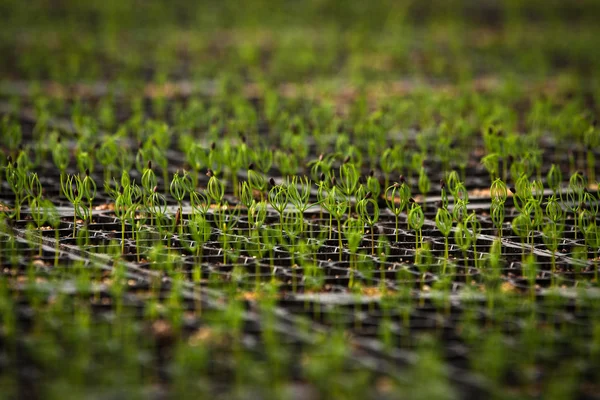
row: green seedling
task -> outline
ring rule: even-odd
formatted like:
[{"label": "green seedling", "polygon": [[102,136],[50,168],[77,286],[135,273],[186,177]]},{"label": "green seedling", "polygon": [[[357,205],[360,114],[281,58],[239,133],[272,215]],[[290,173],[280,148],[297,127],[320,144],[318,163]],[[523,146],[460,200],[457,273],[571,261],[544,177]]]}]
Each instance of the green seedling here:
[{"label": "green seedling", "polygon": [[369,225],[371,233],[371,237],[372,255],[375,255],[375,251],[374,247],[375,243],[374,228],[376,222],[378,221],[380,212],[377,202],[372,198],[369,191],[366,199],[360,200],[357,204],[357,210],[359,215],[361,219],[365,224]]},{"label": "green seedling", "polygon": [[416,203],[412,203],[411,209],[408,214],[408,224],[411,229],[415,230],[415,247],[416,249],[422,246],[421,229],[425,221],[425,217],[423,212],[421,206]]},{"label": "green seedling", "polygon": [[473,234],[468,228],[466,224],[459,222],[457,225],[455,232],[455,241],[457,245],[462,251],[464,256],[465,272],[468,274],[469,269],[467,252],[473,241],[474,241]]},{"label": "green seedling", "polygon": [[15,196],[14,207],[14,215],[18,221],[21,219],[21,209],[23,202],[27,199],[24,195],[25,188],[27,187],[27,175],[24,168],[19,167],[19,164],[15,163],[14,164],[10,158],[8,160],[8,165],[6,168],[5,173],[6,180],[10,186]]},{"label": "green seedling", "polygon": [[552,265],[552,273],[556,273],[556,252],[558,249],[559,242],[563,232],[564,226],[552,220],[545,224],[543,231],[543,239],[546,246],[551,253]]},{"label": "green seedling", "polygon": [[393,170],[397,167],[397,163],[394,152],[392,148],[387,148],[383,153],[380,158],[380,168],[384,175],[384,187],[387,188],[389,187],[389,177]]},{"label": "green seedling", "polygon": [[343,232],[347,242],[347,245],[351,255],[350,276],[349,283],[349,287],[352,288],[354,283],[354,272],[357,268],[358,256],[358,248],[363,238],[364,232],[364,222],[360,219],[352,218],[345,221],[344,226]]},{"label": "green seedling", "polygon": [[403,183],[395,183],[387,188],[385,194],[385,198],[387,206],[391,210],[395,217],[395,236],[396,242],[398,242],[399,224],[399,217],[403,210],[407,208],[411,198],[411,194],[410,189],[406,183],[402,182]]},{"label": "green seedling", "polygon": [[529,215],[525,214],[520,214],[512,220],[512,228],[515,234],[519,236],[521,240],[523,252],[523,261],[525,258],[525,251],[529,236],[532,229],[532,225],[531,220]]},{"label": "green seedling", "polygon": [[80,188],[80,182],[75,175],[61,175],[61,190],[63,194],[67,199],[73,206],[75,211],[73,221],[73,237],[75,237],[76,229],[76,221],[78,216],[82,217],[81,216],[81,202],[83,198],[83,192]]},{"label": "green seedling", "polygon": [[444,208],[438,208],[435,219],[436,226],[441,233],[444,237],[444,266],[441,274],[445,274],[446,268],[448,262],[449,256],[448,252],[449,248],[448,238],[452,229],[453,222],[452,217],[448,211]]},{"label": "green seedling", "polygon": [[94,180],[91,176],[89,170],[85,170],[85,176],[82,180],[78,175],[77,178],[77,190],[83,194],[83,198],[87,199],[88,205],[88,209],[89,223],[92,223],[93,203],[97,193],[97,186]]},{"label": "green seedling", "polygon": [[339,172],[339,178],[336,182],[336,186],[348,203],[347,212],[348,210],[348,218],[350,218],[351,210],[350,203],[351,199],[355,194],[358,189],[359,179],[359,173],[356,168],[354,164],[350,163],[345,163],[340,167]]},{"label": "green seedling", "polygon": [[268,193],[268,199],[269,203],[274,210],[279,214],[280,220],[280,230],[283,235],[283,225],[284,213],[286,208],[288,204],[288,191],[286,186],[280,185],[274,185]]},{"label": "green seedling", "polygon": [[252,190],[258,191],[260,194],[261,201],[265,199],[265,193],[267,189],[267,182],[264,176],[261,172],[256,171],[254,164],[250,164],[247,174],[248,184]]}]

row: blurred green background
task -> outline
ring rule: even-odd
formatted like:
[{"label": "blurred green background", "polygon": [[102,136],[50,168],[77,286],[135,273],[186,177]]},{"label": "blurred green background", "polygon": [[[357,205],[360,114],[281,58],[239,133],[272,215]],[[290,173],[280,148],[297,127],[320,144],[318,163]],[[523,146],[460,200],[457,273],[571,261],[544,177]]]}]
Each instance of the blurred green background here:
[{"label": "blurred green background", "polygon": [[543,79],[556,74],[573,74],[583,79],[594,77],[600,69],[600,52],[596,48],[600,31],[600,2],[595,0],[562,1],[558,0],[467,1],[449,0],[410,1],[386,0],[382,1],[344,0],[285,1],[263,0],[247,1],[225,0],[196,2],[187,0],[151,1],[114,0],[102,1],[56,0],[32,1],[6,0],[0,3],[0,22],[1,80],[50,80],[64,82],[111,80],[134,82],[218,78],[225,75],[248,81],[289,82],[335,79],[363,82],[411,77],[462,82],[483,76],[518,76],[529,79]]}]

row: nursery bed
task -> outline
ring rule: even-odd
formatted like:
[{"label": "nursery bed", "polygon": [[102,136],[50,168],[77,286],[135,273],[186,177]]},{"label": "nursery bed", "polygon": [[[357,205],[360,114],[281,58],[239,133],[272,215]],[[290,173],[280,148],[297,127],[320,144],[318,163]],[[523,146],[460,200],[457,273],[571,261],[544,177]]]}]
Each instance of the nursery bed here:
[{"label": "nursery bed", "polygon": [[437,0],[427,7],[418,2],[386,1],[379,3],[320,1],[271,7],[270,2],[223,2],[207,7],[201,2],[122,2],[94,5],[68,0],[34,3],[27,9],[10,0],[2,10],[0,98],[0,398],[89,398],[342,399],[599,398],[600,366],[600,177],[599,80],[597,2],[469,2]]},{"label": "nursery bed", "polygon": [[[164,228],[157,228],[158,220],[140,209],[123,221],[114,211],[116,204],[102,189],[93,200],[90,222],[74,216],[73,207],[62,195],[60,179],[50,161],[43,161],[39,174],[44,197],[54,203],[61,223],[34,228],[34,217],[25,206],[19,219],[5,219],[2,253],[3,277],[17,307],[17,326],[28,331],[36,324],[31,318],[59,297],[61,301],[88,304],[94,323],[101,325],[121,314],[154,332],[157,349],[152,364],[142,366],[168,387],[174,380],[167,361],[173,356],[173,326],[158,315],[148,321],[148,301],[169,302],[176,284],[180,299],[177,308],[182,315],[181,335],[188,340],[196,335],[208,335],[206,318],[225,311],[228,303],[240,304],[241,341],[246,353],[261,355],[264,330],[263,301],[272,302],[275,331],[284,348],[308,349],[328,332],[344,332],[352,349],[348,357],[376,375],[406,381],[401,365],[414,366],[423,350],[422,337],[436,337],[447,378],[463,397],[492,390],[477,364],[480,353],[473,335],[491,332],[504,340],[513,357],[506,361],[505,382],[520,388],[524,384],[511,368],[522,368],[517,359],[531,353],[521,343],[540,329],[548,331],[550,337],[536,338],[544,353],[532,354],[527,368],[534,368],[540,378],[551,371],[548,366],[566,356],[582,360],[592,351],[599,292],[597,288],[598,250],[587,246],[585,238],[577,237],[577,227],[567,224],[555,254],[544,245],[543,233],[534,229],[526,243],[511,230],[511,221],[518,213],[510,196],[506,198],[505,220],[495,273],[490,273],[490,253],[499,231],[490,217],[491,200],[487,172],[481,169],[476,158],[471,158],[463,172],[470,200],[465,209],[477,217],[477,240],[461,250],[453,227],[448,237],[447,259],[444,235],[436,228],[436,212],[444,198],[436,188],[415,198],[425,212],[419,239],[405,210],[394,215],[384,194],[375,200],[381,214],[372,226],[363,224],[364,236],[351,248],[343,226],[323,206],[312,206],[302,215],[290,204],[281,217],[271,203],[265,208],[264,225],[257,228],[239,196],[225,195],[230,207],[206,208],[207,230],[200,246],[187,228],[197,210],[184,198],[181,209],[168,193],[161,197]],[[568,169],[568,161],[550,147],[542,153],[544,163],[540,173],[545,177],[553,163]],[[190,167],[183,161],[187,156],[174,147],[168,150],[169,175]],[[37,122],[32,113],[16,114],[25,138]],[[59,117],[48,121],[50,127],[75,136],[77,131]],[[12,210],[15,200],[7,181],[3,179],[2,202]],[[264,174],[272,186],[285,187],[286,181],[275,169]],[[433,182],[445,179],[439,164],[433,163],[425,169]],[[592,386],[594,360],[577,367]],[[352,197],[342,219],[356,218],[358,198]],[[220,368],[232,368],[210,364],[211,380],[218,393]],[[308,191],[307,204],[321,201],[317,184]],[[22,382],[26,382],[33,366],[18,358],[27,368],[18,373]],[[211,177],[198,175],[197,190],[205,191]],[[281,218],[298,218],[303,228],[288,224],[281,229]],[[118,264],[123,282],[115,294],[115,269]],[[406,186],[418,186],[418,177],[407,177]],[[67,139],[60,144],[76,151],[77,144]],[[535,256],[534,272],[529,272],[528,255]],[[36,306],[31,305],[30,291],[39,292]],[[164,193],[165,183],[158,178],[157,193]],[[82,271],[91,284],[76,282]],[[220,215],[225,216],[228,229],[219,226]],[[541,197],[546,200],[554,191],[546,189]],[[449,213],[453,211],[455,199],[450,195]],[[104,175],[92,174],[94,181],[101,182]],[[131,177],[139,180],[142,174],[132,170]],[[562,185],[565,199],[572,189]],[[572,253],[586,246],[586,255]],[[244,181],[245,173],[239,172],[238,180]],[[358,174],[378,176],[366,170]],[[566,213],[567,223],[575,215]],[[307,325],[301,335],[297,327]]]}]

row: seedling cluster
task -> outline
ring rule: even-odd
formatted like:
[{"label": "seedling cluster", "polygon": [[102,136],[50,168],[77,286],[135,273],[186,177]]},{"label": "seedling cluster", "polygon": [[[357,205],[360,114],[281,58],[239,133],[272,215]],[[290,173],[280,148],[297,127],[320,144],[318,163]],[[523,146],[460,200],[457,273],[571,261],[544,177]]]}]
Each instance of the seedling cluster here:
[{"label": "seedling cluster", "polygon": [[[172,398],[402,398],[524,398],[546,396],[589,398],[596,393],[600,358],[600,200],[597,158],[600,154],[599,81],[588,69],[600,70],[593,40],[577,37],[578,48],[572,48],[573,31],[551,14],[569,12],[591,39],[599,28],[579,7],[594,7],[594,3],[532,5],[524,2],[476,7],[474,17],[456,14],[464,5],[439,0],[437,12],[399,1],[358,13],[363,23],[357,31],[343,28],[362,7],[353,0],[347,15],[331,16],[331,31],[310,24],[331,12],[312,3],[297,6],[298,27],[286,26],[286,13],[263,21],[265,31],[256,28],[244,6],[223,5],[176,14],[165,3],[147,11],[162,36],[143,38],[144,27],[127,5],[86,6],[64,3],[85,21],[100,12],[97,37],[76,18],[49,15],[66,25],[32,51],[31,38],[1,34],[0,49],[15,57],[0,69],[0,392],[11,398],[147,397],[151,391]],[[503,14],[509,30],[480,24],[486,12]],[[238,27],[229,31],[204,15],[238,16]],[[15,33],[28,17],[15,7],[8,33]],[[190,33],[193,15],[206,23],[207,37]],[[69,28],[81,28],[82,35],[66,46]],[[394,71],[404,70],[412,79],[396,83]],[[526,16],[546,10],[541,22]],[[129,21],[128,35],[120,36],[123,21]],[[563,56],[568,69],[548,55]],[[42,4],[30,12],[45,16]],[[42,17],[39,31],[51,29]],[[147,67],[151,78],[138,78]]]}]

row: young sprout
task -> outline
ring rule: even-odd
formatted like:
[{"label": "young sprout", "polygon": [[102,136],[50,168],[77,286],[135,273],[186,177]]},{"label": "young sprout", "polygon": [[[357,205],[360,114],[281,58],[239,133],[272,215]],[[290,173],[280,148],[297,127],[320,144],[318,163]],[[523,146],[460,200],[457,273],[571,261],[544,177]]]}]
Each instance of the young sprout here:
[{"label": "young sprout", "polygon": [[468,204],[469,200],[468,196],[468,192],[466,188],[462,182],[459,182],[454,185],[448,187],[453,197],[453,204],[456,208],[460,202],[465,205]]},{"label": "young sprout", "polygon": [[273,162],[273,152],[267,148],[263,148],[265,149],[259,150],[255,153],[255,157],[254,162],[256,166],[263,174],[267,174],[270,170]]},{"label": "young sprout", "polygon": [[455,241],[458,247],[462,250],[464,257],[465,273],[468,273],[468,261],[467,252],[473,240],[473,236],[471,232],[463,222],[458,222],[455,232]]},{"label": "young sprout", "polygon": [[238,197],[238,172],[241,167],[247,163],[245,152],[240,147],[232,145],[229,143],[225,143],[223,150],[223,157],[228,168],[227,170],[230,176],[232,181],[233,195]]},{"label": "young sprout", "polygon": [[522,213],[513,219],[512,224],[512,228],[516,235],[520,236],[522,244],[523,254],[523,259],[525,259],[525,250],[529,235],[532,228],[531,220],[529,215]]},{"label": "young sprout", "polygon": [[215,176],[211,170],[208,170],[207,174],[210,178],[206,189],[206,193],[210,199],[212,201],[216,204],[218,209],[220,210],[224,197],[225,189],[224,184]]},{"label": "young sprout", "polygon": [[535,179],[530,183],[531,193],[531,199],[535,201],[540,206],[542,202],[544,197],[544,187],[543,182],[539,179]]},{"label": "young sprout", "polygon": [[499,165],[499,155],[496,153],[491,153],[481,158],[481,162],[484,166],[490,175],[490,179],[493,183],[494,180],[498,179]]},{"label": "young sprout", "polygon": [[[428,270],[433,263],[433,256],[430,247],[430,243],[424,243],[421,247],[416,248],[415,255],[415,264],[418,268],[421,273],[421,291],[423,291],[425,283],[425,277]],[[421,302],[423,302],[425,298],[421,298]]]},{"label": "young sprout", "polygon": [[[317,199],[316,205],[319,205],[319,219],[323,220],[323,212],[325,208],[323,204],[327,196],[327,193],[330,189],[329,181],[325,176],[325,174],[321,174],[320,180],[316,183],[317,187],[317,191],[316,195]],[[335,177],[331,177],[331,181],[335,179]]]},{"label": "young sprout", "polygon": [[438,229],[444,237],[445,250],[444,253],[444,265],[443,269],[442,274],[445,274],[445,271],[449,257],[448,251],[449,249],[448,237],[452,229],[452,223],[453,225],[452,217],[448,211],[444,208],[438,208],[435,219],[435,222]]},{"label": "young sprout", "polygon": [[275,150],[274,157],[275,162],[283,177],[288,179],[292,178],[297,171],[299,167],[299,161],[296,153],[291,151]]},{"label": "young sprout", "polygon": [[[184,170],[182,176],[179,175],[179,170],[174,175],[169,187],[171,195],[178,203],[178,209],[177,213],[181,216],[182,212],[182,203],[188,193],[190,193],[193,189],[193,184],[191,179],[187,172]],[[180,234],[183,224],[179,224],[180,228]]]},{"label": "young sprout", "polygon": [[374,242],[375,242],[374,233],[374,224],[378,221],[380,212],[379,207],[376,201],[371,197],[371,193],[369,192],[366,198],[361,200],[357,203],[357,207],[358,213],[362,221],[368,225],[369,225],[371,233],[371,237],[372,255],[375,255]]},{"label": "young sprout", "polygon": [[[344,196],[346,200],[350,203],[352,197],[355,193],[358,187],[359,177],[359,173],[356,168],[354,164],[350,163],[345,163],[340,166],[339,173],[339,180],[337,180],[337,186],[340,191]],[[351,215],[351,208],[348,203],[348,219]]]},{"label": "young sprout", "polygon": [[352,288],[354,283],[354,272],[357,267],[357,256],[358,248],[363,237],[364,233],[364,223],[361,219],[352,218],[345,221],[344,226],[343,232],[347,242],[348,248],[350,252],[351,258],[350,272],[349,287]]},{"label": "young sprout", "polygon": [[89,170],[85,170],[85,176],[82,181],[79,176],[77,177],[78,183],[78,190],[82,192],[84,198],[88,201],[89,209],[89,222],[92,223],[93,200],[95,199],[97,191],[97,186],[94,180],[91,176]]},{"label": "young sprout", "polygon": [[529,151],[528,151],[525,156],[529,163],[530,167],[534,170],[535,170],[537,179],[541,180],[541,172],[542,156],[542,152],[538,149],[534,149]]},{"label": "young sprout", "polygon": [[441,180],[440,181],[440,192],[441,202],[442,208],[446,209],[447,211],[449,203],[448,198],[446,187],[446,183],[443,179]]},{"label": "young sprout", "polygon": [[502,244],[501,239],[495,239],[491,246],[488,258],[487,257],[488,267],[484,269],[484,276],[486,292],[488,295],[488,309],[490,312],[494,310],[494,304],[498,288],[501,282],[501,272],[502,250]]},{"label": "young sprout", "polygon": [[78,182],[80,182],[77,176],[71,175],[61,175],[61,179],[60,184],[62,193],[73,206],[75,210],[74,214],[73,227],[73,237],[75,237],[76,229],[76,222],[81,201],[83,197],[83,191],[80,190]]},{"label": "young sprout", "polygon": [[397,165],[397,162],[395,161],[394,152],[392,148],[387,148],[383,153],[380,158],[380,167],[384,175],[384,187],[387,188],[389,187],[389,177],[391,173]]},{"label": "young sprout", "polygon": [[[586,184],[584,176],[580,172],[576,172],[571,175],[569,180],[569,184],[566,193],[566,200],[563,200],[563,205],[568,209],[574,214],[578,214],[577,213],[581,204],[584,200],[584,194],[586,191]],[[562,201],[562,195],[561,198]]]},{"label": "young sprout", "polygon": [[499,178],[492,182],[490,189],[490,196],[492,200],[498,202],[503,203],[506,201],[508,194],[507,185]]},{"label": "young sprout", "polygon": [[190,143],[185,149],[186,158],[187,162],[193,170],[194,174],[192,175],[193,181],[193,186],[195,189],[198,185],[198,178],[202,169],[208,167],[208,157],[205,148],[200,145],[196,143]]},{"label": "young sprout", "polygon": [[254,228],[254,231],[260,248],[260,239],[261,235],[259,230],[260,230],[266,220],[267,208],[266,202],[260,202],[252,201],[252,203],[248,210],[248,214],[249,222],[250,226]]},{"label": "young sprout", "polygon": [[160,168],[163,175],[164,193],[166,194],[168,190],[168,159],[166,155],[166,152],[170,142],[170,135],[168,131],[168,127],[163,123],[152,123],[150,128],[153,132],[151,139],[147,143],[148,148],[152,158]]},{"label": "young sprout", "polygon": [[296,279],[295,268],[297,268],[296,260],[297,254],[296,249],[303,223],[303,219],[297,211],[291,211],[284,214],[283,225],[283,230],[287,236],[280,234],[281,241],[281,245],[288,249],[288,251],[291,257],[291,261],[293,278],[294,289],[296,286]]},{"label": "young sprout", "polygon": [[593,150],[600,148],[600,129],[598,129],[596,120],[594,121],[584,133],[584,144],[586,148],[587,176],[590,182],[594,182],[596,179],[595,171],[596,169],[596,157]]},{"label": "young sprout", "polygon": [[[45,223],[47,218],[47,215],[44,210],[42,202],[41,196],[37,197],[30,198],[30,202],[29,204],[31,217],[35,221],[36,225],[31,227],[32,231],[36,229],[40,229]],[[39,255],[41,258],[43,246],[42,236],[32,235],[32,237],[35,241],[39,241]]]},{"label": "young sprout", "polygon": [[9,154],[15,155],[19,147],[22,143],[22,133],[20,124],[16,121],[11,119],[10,115],[8,114],[3,116],[0,127],[0,131],[3,135],[2,140],[3,143],[9,151]]},{"label": "young sprout", "polygon": [[415,248],[418,248],[422,246],[421,229],[425,221],[425,217],[423,212],[421,206],[416,203],[412,203],[411,208],[408,214],[408,224],[415,232]]},{"label": "young sprout", "polygon": [[114,137],[110,136],[102,140],[102,143],[96,152],[96,157],[97,159],[103,167],[104,173],[104,181],[110,181],[112,178],[112,176],[120,149],[116,142]]},{"label": "young sprout", "polygon": [[322,181],[325,179],[320,179],[322,174],[328,179],[331,171],[334,158],[333,155],[326,155],[321,154],[317,160],[313,160],[308,163],[308,167],[310,168],[310,174],[311,178],[315,181]]},{"label": "young sprout", "polygon": [[411,198],[411,192],[409,187],[404,181],[404,179],[400,179],[403,181],[401,184],[397,182],[387,188],[385,194],[385,198],[387,206],[391,210],[395,217],[395,237],[397,243],[399,230],[398,226],[399,222],[399,216],[405,208],[407,208]]},{"label": "young sprout", "polygon": [[416,172],[420,175],[421,169],[426,158],[426,153],[420,152],[414,152],[413,154],[412,152],[411,163],[411,167],[409,170],[409,180],[412,180],[413,176],[413,173]]},{"label": "young sprout", "polygon": [[[574,271],[578,277],[583,269],[588,265],[588,255],[589,251],[587,246],[579,245],[575,245],[577,246],[572,247],[570,251],[570,257],[573,261],[572,262]],[[594,278],[597,278],[598,274],[597,268],[594,272]]]},{"label": "young sprout", "polygon": [[152,168],[152,162],[148,161],[147,166],[143,169],[141,180],[144,198],[144,205],[147,205],[148,200],[154,189],[157,185],[157,179],[155,174]]},{"label": "young sprout", "polygon": [[271,188],[268,194],[269,203],[278,213],[280,217],[280,229],[282,235],[283,233],[283,222],[284,212],[288,204],[288,191],[286,187],[282,185],[276,185]]},{"label": "young sprout", "polygon": [[204,194],[204,193],[193,190],[189,192],[190,199],[190,203],[193,213],[198,213],[203,216],[205,216],[210,208],[211,203],[209,197]]},{"label": "young sprout", "polygon": [[58,139],[56,144],[54,146],[52,153],[53,160],[55,165],[59,169],[61,177],[65,175],[69,162],[70,156],[69,151],[65,145]]},{"label": "young sprout", "polygon": [[545,209],[545,213],[546,217],[550,219],[552,223],[564,225],[565,214],[563,209],[559,202],[556,199],[554,195],[548,198]]},{"label": "young sprout", "polygon": [[515,187],[510,189],[513,194],[513,199],[515,207],[520,213],[524,212],[524,208],[526,204],[533,196],[531,183],[528,176],[526,174],[522,174],[517,180],[515,184]]},{"label": "young sprout", "polygon": [[505,203],[508,193],[506,185],[499,177],[492,184],[490,188],[490,194],[492,201],[490,211],[492,221],[494,226],[497,230],[499,239],[503,238],[502,237],[505,214]]},{"label": "young sprout", "polygon": [[591,224],[595,224],[598,214],[599,207],[599,203],[595,196],[591,192],[587,191],[583,195],[583,200],[580,204],[578,208],[577,225],[584,236],[584,239],[588,228]]},{"label": "young sprout", "polygon": [[86,151],[81,151],[76,155],[76,159],[78,167],[80,171],[80,173],[85,173],[86,170],[93,171],[94,163],[94,161],[90,155],[90,153]]},{"label": "young sprout", "polygon": [[18,163],[13,163],[9,155],[8,164],[6,170],[6,180],[9,184],[15,196],[14,209],[15,213],[14,214],[19,221],[20,219],[20,214],[22,203],[27,199],[23,197],[23,192],[25,191],[27,184],[27,176],[24,168],[21,168]]},{"label": "young sprout", "polygon": [[598,252],[600,248],[600,229],[595,222],[591,222],[586,230],[585,235],[585,239],[587,244],[592,250],[594,257],[594,278],[597,283],[598,281],[598,262],[599,258],[598,256]]},{"label": "young sprout", "polygon": [[114,192],[115,205],[114,210],[116,216],[120,219],[121,223],[121,253],[124,253],[125,249],[125,225],[127,219],[131,218],[130,213],[135,213],[135,210],[133,208],[133,202],[132,195],[133,191],[130,184],[126,184],[126,186],[121,186],[119,190],[115,191]]},{"label": "young sprout", "polygon": [[54,205],[50,200],[45,199],[41,201],[41,206],[43,210],[45,219],[48,224],[54,229],[55,235],[55,247],[54,251],[55,255],[54,262],[54,267],[58,266],[59,257],[60,251],[59,252],[60,240],[60,233],[59,229],[60,225],[60,216],[57,209]]},{"label": "young sprout", "polygon": [[267,189],[267,182],[263,174],[255,170],[255,166],[253,162],[248,166],[247,177],[247,181],[251,189],[259,192],[260,194],[261,200],[264,200],[264,194]]},{"label": "young sprout", "polygon": [[490,211],[491,215],[492,222],[497,231],[498,237],[501,241],[502,237],[504,224],[505,214],[505,206],[504,202],[496,201],[497,200],[492,200]]},{"label": "young sprout", "polygon": [[477,248],[477,239],[481,231],[481,225],[474,210],[469,215],[466,220],[467,225],[471,232],[473,244],[473,251],[475,267],[478,268],[479,266]]},{"label": "young sprout", "polygon": [[42,186],[37,173],[28,173],[26,179],[25,192],[27,193],[27,197],[31,200],[35,200],[36,199],[41,200],[42,196]]},{"label": "young sprout", "polygon": [[[321,196],[325,196],[320,201],[323,207],[330,215],[330,219],[329,223],[330,227],[330,231],[329,238],[332,239],[333,223],[333,218],[335,218],[338,224],[338,233],[341,232],[341,221],[345,214],[348,206],[347,200],[342,193],[338,192],[337,186],[333,185],[331,189],[323,191]],[[342,248],[341,237],[342,236],[338,235],[340,250],[340,260],[341,258],[341,252]]]},{"label": "young sprout", "polygon": [[239,215],[242,209],[238,207],[227,207],[227,202],[223,207],[219,207],[219,211],[214,214],[217,227],[222,231],[218,239],[222,242],[223,256],[223,263],[225,264],[228,257],[237,259],[237,255],[230,246],[233,245],[240,245],[237,237],[232,244],[229,240],[233,231],[239,220]]},{"label": "young sprout", "polygon": [[372,194],[372,198],[377,199],[379,198],[381,191],[381,186],[379,180],[375,175],[374,171],[372,169],[367,179],[366,189]]},{"label": "young sprout", "polygon": [[426,197],[430,189],[431,184],[429,179],[423,166],[420,167],[419,174],[418,184],[419,190],[420,192],[423,197],[422,204],[423,202],[423,207],[426,207]]},{"label": "young sprout", "polygon": [[[531,230],[539,230],[540,226],[544,223],[544,214],[539,202],[532,198],[531,198],[525,206],[524,212],[530,219]],[[534,247],[533,236],[531,242],[531,250],[533,253],[533,245]]]},{"label": "young sprout", "polygon": [[385,264],[390,254],[391,249],[389,241],[386,236],[382,236],[378,241],[377,256],[380,262],[379,268],[380,274],[380,289],[384,294],[387,290],[386,283],[385,271],[386,269]]},{"label": "young sprout", "polygon": [[550,169],[547,175],[547,180],[548,186],[553,192],[553,196],[557,196],[560,186],[562,182],[562,174],[559,166],[552,164]]},{"label": "young sprout", "polygon": [[535,301],[536,286],[536,282],[538,273],[538,264],[533,254],[529,254],[525,260],[524,258],[523,267],[523,271],[525,276],[526,276],[529,283],[530,301]]},{"label": "young sprout", "polygon": [[452,170],[448,175],[446,179],[446,186],[454,198],[454,202],[458,198],[457,194],[459,190],[459,185],[463,184],[460,182],[460,178],[458,174],[455,170]]},{"label": "young sprout", "polygon": [[553,275],[556,271],[556,265],[555,260],[559,242],[562,236],[563,230],[563,225],[558,224],[551,220],[544,225],[543,232],[543,239],[546,246],[551,253],[552,270]]},{"label": "young sprout", "polygon": [[459,222],[465,222],[467,217],[468,217],[468,213],[467,202],[466,202],[462,200],[457,200],[452,210],[452,214],[454,221]]},{"label": "young sprout", "polygon": [[[269,257],[268,257],[272,274],[273,280],[275,276],[275,269],[274,250],[277,244],[277,239],[276,234],[280,232],[276,230],[274,234],[269,228],[263,229],[257,230],[262,238],[262,247],[269,252]],[[264,202],[260,202],[264,204]]]},{"label": "young sprout", "polygon": [[210,223],[206,219],[203,215],[199,214],[194,214],[190,220],[188,221],[187,228],[190,235],[194,242],[189,246],[190,250],[194,252],[196,258],[196,262],[199,266],[202,262],[202,258],[203,248],[204,243],[210,239],[211,229]]},{"label": "young sprout", "polygon": [[239,199],[242,205],[249,209],[254,202],[254,198],[253,194],[252,189],[247,181],[242,181],[244,182],[239,183],[239,190],[238,188]]},{"label": "young sprout", "polygon": [[[298,211],[302,215],[311,207],[315,204],[310,203],[311,186],[311,182],[307,176],[299,178],[295,176],[286,184],[288,195],[289,201]],[[304,228],[304,223],[302,226],[302,233]]]},{"label": "young sprout", "polygon": [[[165,221],[167,214],[167,202],[164,196],[158,191],[158,187],[155,187],[150,195],[148,200],[148,204],[146,207],[148,213],[152,218],[153,223],[156,224],[158,230],[162,237],[163,229],[163,223]],[[171,237],[169,234],[169,242]]]}]

